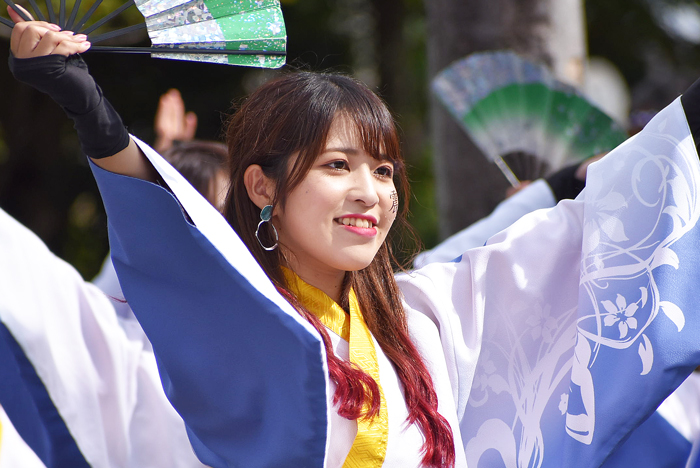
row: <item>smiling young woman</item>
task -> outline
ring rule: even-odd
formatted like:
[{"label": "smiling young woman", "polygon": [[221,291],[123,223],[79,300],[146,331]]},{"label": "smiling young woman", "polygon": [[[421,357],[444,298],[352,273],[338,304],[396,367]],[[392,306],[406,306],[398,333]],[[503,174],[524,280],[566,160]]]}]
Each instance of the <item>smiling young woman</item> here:
[{"label": "smiling young woman", "polygon": [[[317,288],[350,313],[351,289],[369,330],[396,369],[408,402],[414,402],[409,409],[409,423],[419,426],[425,438],[423,462],[428,466],[450,466],[454,464],[454,439],[449,424],[437,411],[437,398],[430,375],[409,336],[399,291],[394,278],[386,237],[395,220],[404,225],[407,203],[394,204],[396,191],[407,201],[407,180],[393,119],[381,100],[363,85],[349,77],[308,73],[295,73],[267,82],[251,95],[229,121],[227,139],[229,148],[232,188],[223,213],[279,290],[321,334],[326,348],[331,379],[336,386],[334,401],[341,416],[355,420],[366,415],[377,416],[382,407],[377,382],[357,370],[356,363],[337,357],[325,325],[300,296],[299,281]],[[275,206],[271,223],[277,228],[279,248],[271,251],[262,247],[278,241],[269,231],[261,244],[255,236],[260,210],[266,205]],[[300,278],[290,282],[283,266]]]},{"label": "smiling young woman", "polygon": [[[73,119],[85,153],[90,157],[108,214],[113,258],[123,291],[153,345],[168,398],[185,420],[192,446],[202,462],[213,467],[337,467],[477,466],[482,460],[496,459],[495,465],[600,466],[655,406],[700,363],[698,314],[684,313],[667,296],[697,313],[697,302],[672,295],[696,284],[697,243],[678,243],[679,255],[667,249],[684,235],[700,235],[700,170],[691,132],[698,136],[700,117],[694,116],[689,127],[683,114],[687,102],[690,115],[700,107],[697,89],[687,101],[673,103],[651,127],[591,168],[586,196],[531,215],[453,261],[395,277],[387,233],[404,225],[409,192],[395,125],[385,104],[361,83],[342,75],[289,73],[260,86],[229,119],[227,136],[231,185],[223,217],[150,148],[129,135],[76,54],[87,49],[86,41],[41,22],[24,23],[14,14],[11,67],[16,77],[50,94]],[[24,332],[22,316],[11,317],[14,336],[49,341],[44,335]],[[665,265],[692,270],[684,276],[654,277],[651,270]],[[628,316],[624,336],[608,329],[623,306]],[[682,346],[682,351],[652,353],[652,342]],[[675,326],[652,324],[662,307]],[[624,366],[600,352],[620,353]],[[653,366],[663,378],[645,381]],[[670,187],[671,196],[660,199],[660,187]],[[600,362],[616,365],[614,374]]]}]

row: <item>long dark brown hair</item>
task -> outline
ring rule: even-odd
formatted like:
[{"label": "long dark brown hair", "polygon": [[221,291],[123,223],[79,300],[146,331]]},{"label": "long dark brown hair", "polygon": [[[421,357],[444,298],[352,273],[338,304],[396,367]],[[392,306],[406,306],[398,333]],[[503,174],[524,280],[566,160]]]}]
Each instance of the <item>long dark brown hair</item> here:
[{"label": "long dark brown hair", "polygon": [[[337,386],[333,401],[340,415],[350,419],[375,416],[379,410],[380,400],[377,382],[357,367],[335,356],[327,331],[318,318],[306,310],[287,287],[281,268],[286,262],[280,249],[265,251],[254,237],[261,210],[249,199],[244,182],[244,171],[252,164],[260,165],[265,173],[276,184],[273,205],[283,207],[288,195],[306,176],[317,157],[324,150],[329,131],[335,118],[342,115],[355,124],[365,151],[376,159],[389,159],[394,165],[394,179],[400,202],[395,224],[406,226],[409,192],[405,167],[393,118],[381,99],[360,82],[346,76],[301,72],[287,74],[268,82],[256,90],[229,119],[227,133],[231,178],[231,187],[224,211],[225,216],[279,290],[320,333],[326,347],[330,377]],[[347,292],[351,287],[355,290],[365,320],[372,334],[394,366],[402,384],[409,414],[408,422],[417,424],[425,437],[423,464],[439,467],[453,466],[455,457],[453,436],[449,424],[437,411],[438,403],[432,380],[422,359],[410,338],[400,292],[393,275],[391,250],[385,241],[369,266],[361,270],[346,272],[343,299],[347,303]],[[270,229],[260,234],[266,246],[276,242]],[[299,153],[294,164],[290,165],[290,156]]]}]

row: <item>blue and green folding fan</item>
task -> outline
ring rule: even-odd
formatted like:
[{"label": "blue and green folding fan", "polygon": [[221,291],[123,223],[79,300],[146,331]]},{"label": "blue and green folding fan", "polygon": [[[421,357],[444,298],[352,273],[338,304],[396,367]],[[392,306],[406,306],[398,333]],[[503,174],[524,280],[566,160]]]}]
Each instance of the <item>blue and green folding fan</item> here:
[{"label": "blue and green folding fan", "polygon": [[[91,51],[130,53],[149,53],[154,57],[268,68],[278,68],[284,65],[286,58],[286,31],[279,0],[129,0],[96,21],[90,22],[103,0],[94,0],[89,7],[81,8],[81,0],[75,0],[68,14],[66,0],[59,0],[58,15],[51,0],[46,0],[45,14],[34,0],[27,0],[37,19],[53,22],[65,29],[88,35],[88,40],[94,44],[145,28],[152,43],[152,47],[128,47],[92,46]],[[133,6],[142,14],[146,21],[114,30],[108,27],[112,20]],[[26,17],[16,6],[13,0],[4,0],[17,12]],[[11,28],[14,24],[8,19],[0,16],[0,22]],[[95,35],[94,31],[112,30]]]},{"label": "blue and green folding fan", "polygon": [[432,90],[484,154],[497,164],[512,185],[517,186],[520,180],[531,180],[544,176],[565,166],[613,148],[628,137],[622,127],[573,88],[555,79],[546,67],[525,59],[510,51],[495,51],[470,55],[453,63],[437,75],[432,82]]}]

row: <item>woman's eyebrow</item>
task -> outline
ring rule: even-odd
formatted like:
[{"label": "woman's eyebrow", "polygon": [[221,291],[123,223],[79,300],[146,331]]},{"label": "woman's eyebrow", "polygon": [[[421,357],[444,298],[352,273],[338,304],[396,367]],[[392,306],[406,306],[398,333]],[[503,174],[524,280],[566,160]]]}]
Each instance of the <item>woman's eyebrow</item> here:
[{"label": "woman's eyebrow", "polygon": [[323,153],[334,152],[339,152],[351,155],[359,154],[361,150],[357,148],[349,147],[348,148],[342,147],[334,148],[336,147],[332,148],[326,148]]},{"label": "woman's eyebrow", "polygon": [[[330,148],[326,148],[321,154],[331,153],[338,152],[345,154],[347,156],[357,156],[364,150],[353,147],[332,147]],[[394,167],[394,161],[390,159],[386,153],[382,153],[377,156],[379,157],[373,158],[382,161],[389,161]]]},{"label": "woman's eyebrow", "polygon": [[[364,150],[353,147],[347,147],[349,148],[341,147],[333,147],[331,148],[327,148],[323,151],[324,153],[335,152],[339,152],[344,153],[348,155],[356,155],[362,152]],[[379,160],[389,160],[387,153],[379,153]]]}]

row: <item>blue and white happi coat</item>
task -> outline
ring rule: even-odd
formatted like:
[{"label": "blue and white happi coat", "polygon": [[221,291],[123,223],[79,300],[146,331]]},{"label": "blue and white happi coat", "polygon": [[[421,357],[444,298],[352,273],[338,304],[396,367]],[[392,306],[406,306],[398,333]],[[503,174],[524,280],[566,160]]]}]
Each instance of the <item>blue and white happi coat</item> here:
[{"label": "blue and white happi coat", "polygon": [[[693,372],[684,383],[662,403],[654,414],[648,419],[632,435],[605,463],[604,467],[629,466],[679,467],[694,466],[696,460],[699,464],[698,453],[700,446],[700,372]],[[415,258],[414,264],[418,268],[434,262],[450,262],[467,250],[483,246],[493,235],[506,228],[526,214],[539,209],[550,208],[556,206],[556,199],[546,180],[541,179],[534,182],[499,204],[491,214],[450,237],[432,249],[423,252]],[[542,331],[542,318],[532,319],[535,335]],[[482,374],[482,386],[488,386],[488,375]]]},{"label": "blue and white happi coat", "polygon": [[[414,299],[422,311],[431,310],[442,331],[455,339],[442,341],[447,347],[456,350],[452,374],[464,377],[453,381],[456,394],[462,394],[458,408],[467,460],[471,465],[518,467],[600,466],[697,365],[700,354],[698,307],[693,299],[693,286],[698,275],[698,158],[679,99],[653,119],[644,131],[589,168],[586,190],[574,201],[562,201],[555,209],[533,212],[490,240],[485,247],[467,252],[454,263],[426,266],[404,282],[403,288],[408,304]],[[461,372],[461,360],[478,357],[476,368],[470,373]],[[444,297],[450,297],[451,305],[445,305]]]},{"label": "blue and white happi coat", "polygon": [[[429,265],[413,273],[398,276],[412,336],[425,359],[438,391],[441,412],[451,423],[457,439],[457,465],[507,467],[598,466],[619,456],[631,461],[637,452],[624,453],[643,423],[700,362],[700,318],[692,288],[698,275],[698,189],[700,162],[679,99],[660,113],[642,132],[589,168],[588,185],[578,199],[527,215],[482,247],[466,252],[454,262]],[[320,337],[277,292],[224,219],[158,155],[142,147],[170,189],[93,168],[108,211],[113,258],[124,292],[153,345],[165,392],[186,423],[191,442],[202,462],[211,466],[335,466],[352,443],[353,431],[338,426]],[[386,466],[400,466],[391,453],[405,451],[415,466],[420,460],[419,448],[401,425],[391,428]],[[32,347],[32,329],[16,310],[2,305],[0,317],[21,348]],[[31,362],[58,366],[48,349]],[[397,414],[405,411],[405,403],[393,397],[388,410]],[[61,402],[56,410],[67,422],[81,419],[74,411],[63,412]],[[381,379],[392,377],[390,365]],[[70,373],[56,378],[71,380]]]}]

